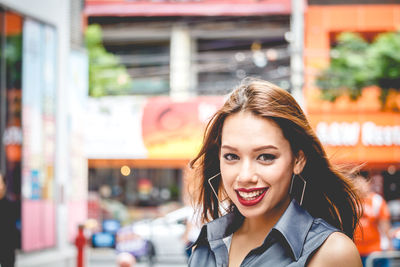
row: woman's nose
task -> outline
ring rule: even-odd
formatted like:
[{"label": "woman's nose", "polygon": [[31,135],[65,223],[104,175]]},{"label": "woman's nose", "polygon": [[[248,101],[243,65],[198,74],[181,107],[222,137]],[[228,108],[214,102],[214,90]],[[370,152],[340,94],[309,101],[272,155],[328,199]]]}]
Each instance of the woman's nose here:
[{"label": "woman's nose", "polygon": [[240,170],[236,179],[238,183],[244,184],[249,183],[256,183],[257,181],[257,176],[255,171],[255,167],[253,163],[249,160],[243,160],[243,162],[241,165]]}]

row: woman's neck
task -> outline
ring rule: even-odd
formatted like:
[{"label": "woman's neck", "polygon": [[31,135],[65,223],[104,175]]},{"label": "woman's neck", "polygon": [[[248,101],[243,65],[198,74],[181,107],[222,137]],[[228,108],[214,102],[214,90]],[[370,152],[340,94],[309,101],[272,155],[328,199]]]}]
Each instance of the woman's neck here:
[{"label": "woman's neck", "polygon": [[261,233],[264,238],[275,225],[283,214],[289,205],[290,204],[290,200],[282,203],[274,209],[260,216],[254,217],[249,217],[245,218],[242,225],[238,231],[242,234],[255,235],[261,235]]}]

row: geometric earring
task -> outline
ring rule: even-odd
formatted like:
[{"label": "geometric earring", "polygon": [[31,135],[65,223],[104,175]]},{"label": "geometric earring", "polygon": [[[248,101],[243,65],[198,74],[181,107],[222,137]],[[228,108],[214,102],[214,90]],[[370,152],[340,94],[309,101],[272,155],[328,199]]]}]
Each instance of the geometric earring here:
[{"label": "geometric earring", "polygon": [[307,182],[306,181],[300,174],[293,174],[290,187],[289,194],[295,199],[296,199],[300,206],[302,205],[305,191]]},{"label": "geometric earring", "polygon": [[218,195],[211,182],[211,180],[215,178],[220,175],[220,171],[219,173],[215,175],[208,179],[208,182],[214,194],[220,203],[221,203],[228,199],[229,198],[225,198],[225,199],[221,201],[218,196]]}]

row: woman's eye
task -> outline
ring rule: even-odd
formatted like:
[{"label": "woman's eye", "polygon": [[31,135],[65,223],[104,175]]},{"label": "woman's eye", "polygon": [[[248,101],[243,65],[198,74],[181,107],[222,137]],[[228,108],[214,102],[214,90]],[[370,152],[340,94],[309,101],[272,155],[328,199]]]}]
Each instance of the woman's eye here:
[{"label": "woman's eye", "polygon": [[230,161],[239,159],[240,158],[236,155],[231,153],[226,153],[228,154],[224,154],[223,156],[226,160]]},{"label": "woman's eye", "polygon": [[271,161],[275,159],[276,157],[275,155],[271,154],[262,154],[260,155],[259,155],[257,159],[263,161]]}]

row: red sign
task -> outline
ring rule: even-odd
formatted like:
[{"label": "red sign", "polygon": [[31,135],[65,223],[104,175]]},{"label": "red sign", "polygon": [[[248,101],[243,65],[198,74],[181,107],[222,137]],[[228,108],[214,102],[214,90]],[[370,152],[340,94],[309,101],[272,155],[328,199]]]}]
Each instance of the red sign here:
[{"label": "red sign", "polygon": [[210,96],[208,97],[198,97],[182,102],[176,102],[168,97],[160,97],[149,99],[143,111],[142,128],[142,133],[143,141],[148,151],[148,158],[184,158],[189,159],[194,157],[200,147],[203,137],[205,126],[214,113],[222,106],[224,100],[222,96]]}]

